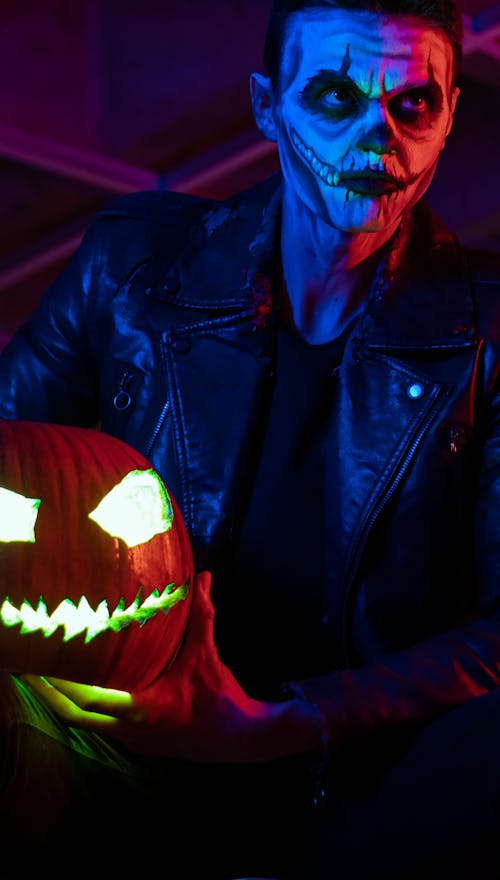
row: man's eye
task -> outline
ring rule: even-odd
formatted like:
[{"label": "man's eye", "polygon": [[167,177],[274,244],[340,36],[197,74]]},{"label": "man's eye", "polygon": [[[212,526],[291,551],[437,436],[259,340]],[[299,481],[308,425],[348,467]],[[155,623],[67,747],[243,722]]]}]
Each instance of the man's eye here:
[{"label": "man's eye", "polygon": [[425,89],[412,89],[414,90],[402,93],[391,100],[390,104],[392,115],[397,119],[408,122],[418,121],[427,114],[434,111],[434,102],[430,93]]},{"label": "man's eye", "polygon": [[335,109],[342,109],[344,110],[351,106],[353,106],[357,103],[355,98],[351,91],[347,88],[342,86],[334,86],[336,87],[326,89],[320,93],[319,98],[320,101],[324,106]]},{"label": "man's eye", "polygon": [[403,96],[400,105],[403,110],[416,110],[422,113],[428,106],[428,101],[426,96],[423,92],[417,91],[419,92],[411,92]]},{"label": "man's eye", "polygon": [[348,90],[344,87],[334,87],[336,88],[331,88],[324,91],[321,96],[323,98],[341,103],[351,100],[351,96]]},{"label": "man's eye", "polygon": [[335,119],[344,119],[356,113],[362,97],[354,83],[340,81],[338,77],[327,74],[316,76],[309,80],[300,94],[302,105],[308,112],[322,116],[331,116]]}]

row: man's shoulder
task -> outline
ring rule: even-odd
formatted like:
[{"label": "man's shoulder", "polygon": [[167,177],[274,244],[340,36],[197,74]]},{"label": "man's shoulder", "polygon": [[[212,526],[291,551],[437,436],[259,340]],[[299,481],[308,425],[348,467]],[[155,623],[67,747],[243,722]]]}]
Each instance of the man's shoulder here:
[{"label": "man's shoulder", "polygon": [[500,287],[500,252],[481,249],[466,248],[467,259],[469,264],[472,278],[475,284],[481,285],[491,285]]},{"label": "man's shoulder", "polygon": [[120,220],[167,225],[177,222],[180,215],[184,214],[188,217],[198,214],[210,209],[217,201],[186,193],[170,191],[153,191],[135,192],[118,197],[102,209],[99,214],[99,218],[109,220]]},{"label": "man's shoulder", "polygon": [[498,347],[500,343],[500,253],[483,250],[467,248],[466,252],[470,278],[473,292],[478,332],[479,337],[483,337],[489,340]]},{"label": "man's shoulder", "polygon": [[[432,265],[437,279],[440,275],[444,281],[456,279],[460,281],[465,275],[465,281],[470,283],[477,292],[488,289],[494,298],[500,296],[500,252],[481,248],[475,248],[462,241],[458,235],[449,229],[427,203],[421,201],[412,211],[413,220],[411,236],[417,243],[416,252],[420,265]],[[424,260],[425,255],[430,259]]]},{"label": "man's shoulder", "polygon": [[102,209],[99,214],[99,218],[134,221],[168,226],[177,223],[184,218],[188,222],[220,208],[229,207],[233,209],[241,205],[264,204],[279,184],[279,175],[273,175],[245,189],[225,198],[208,197],[179,191],[167,190],[158,190],[135,192],[118,197]]},{"label": "man's shoulder", "polygon": [[198,228],[205,228],[208,235],[229,216],[246,226],[252,227],[254,219],[260,217],[263,207],[279,184],[278,176],[272,176],[226,199],[216,199],[172,190],[135,192],[118,197],[103,208],[85,234],[82,256],[86,259],[96,253],[104,254],[110,266],[115,266],[118,272],[126,264],[131,266],[159,252],[167,259],[169,252],[176,253],[195,235]]},{"label": "man's shoulder", "polygon": [[236,245],[251,239],[261,218],[263,209],[279,185],[279,176],[272,176],[226,199],[207,198],[199,195],[168,190],[137,192],[121,196],[104,207],[85,235],[78,256],[78,264],[95,266],[100,278],[106,276],[114,287],[120,287],[125,279],[135,277],[147,267],[152,276],[163,271],[188,249],[191,259],[209,246],[213,249],[216,231],[231,228],[234,233],[229,246],[232,254]]},{"label": "man's shoulder", "polygon": [[188,194],[166,191],[146,191],[127,194],[115,199],[102,208],[86,231],[76,255],[77,264],[94,265],[101,274],[103,270],[118,285],[135,267],[159,252],[174,252],[183,246],[200,217],[210,209],[212,201]]}]

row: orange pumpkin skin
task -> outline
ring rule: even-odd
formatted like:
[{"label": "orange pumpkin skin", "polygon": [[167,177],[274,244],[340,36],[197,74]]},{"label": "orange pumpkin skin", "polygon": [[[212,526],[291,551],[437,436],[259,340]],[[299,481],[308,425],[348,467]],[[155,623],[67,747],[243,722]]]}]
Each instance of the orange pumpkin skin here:
[{"label": "orange pumpkin skin", "polygon": [[173,514],[172,527],[139,545],[130,547],[120,537],[113,537],[88,516],[108,493],[131,471],[153,470],[149,462],[127,444],[98,430],[24,421],[0,420],[0,487],[40,501],[34,530],[35,541],[3,540],[0,522],[0,607],[13,606],[19,609],[24,601],[36,610],[41,596],[50,616],[66,598],[77,606],[83,595],[95,611],[105,599],[110,616],[116,607],[129,608],[139,596],[138,605],[156,590],[161,595],[168,585],[173,602],[167,610],[158,610],[146,620],[133,619],[117,631],[107,628],[88,639],[88,628],[70,637],[62,624],[48,636],[40,629],[23,632],[21,625],[0,621],[0,665],[11,672],[38,674],[131,691],[146,688],[169,666],[179,649],[189,614],[194,574],[192,547],[179,507],[166,488]]}]

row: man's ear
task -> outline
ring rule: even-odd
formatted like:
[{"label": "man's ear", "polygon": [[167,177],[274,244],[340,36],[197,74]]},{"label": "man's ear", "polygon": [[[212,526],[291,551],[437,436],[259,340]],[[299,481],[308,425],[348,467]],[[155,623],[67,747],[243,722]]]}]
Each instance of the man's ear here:
[{"label": "man's ear", "polygon": [[460,89],[455,86],[452,91],[450,102],[450,114],[447,127],[446,133],[446,137],[447,137],[452,127],[455,110],[458,98],[460,94]]},{"label": "man's ear", "polygon": [[268,140],[273,141],[277,141],[276,126],[274,117],[273,102],[273,97],[271,85],[269,78],[257,73],[252,73],[250,77],[250,90],[253,113],[257,125],[262,135]]}]

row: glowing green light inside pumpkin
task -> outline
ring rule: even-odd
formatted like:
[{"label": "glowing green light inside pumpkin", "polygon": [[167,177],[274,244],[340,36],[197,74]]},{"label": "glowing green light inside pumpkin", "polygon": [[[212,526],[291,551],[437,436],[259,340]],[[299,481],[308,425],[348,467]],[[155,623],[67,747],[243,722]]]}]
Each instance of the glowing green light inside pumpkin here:
[{"label": "glowing green light inside pumpkin", "polygon": [[159,476],[153,469],[131,471],[106,495],[95,509],[89,514],[89,518],[97,522],[102,529],[114,537],[120,538],[130,547],[149,542],[155,535],[167,532],[172,527],[173,515],[172,503],[165,487]]},{"label": "glowing green light inside pumpkin", "polygon": [[41,500],[34,498],[29,498],[10,490],[0,487],[0,542],[11,542],[16,541],[35,542],[34,528]]},{"label": "glowing green light inside pumpkin", "polygon": [[71,599],[64,599],[49,616],[45,601],[41,597],[35,609],[26,599],[18,608],[6,597],[0,608],[0,620],[7,627],[19,626],[21,634],[39,631],[46,637],[50,637],[60,626],[64,628],[63,641],[68,641],[81,633],[86,632],[85,643],[89,642],[100,633],[109,630],[117,632],[135,622],[142,625],[160,612],[167,614],[169,610],[188,595],[190,585],[186,583],[176,588],[171,582],[160,592],[155,588],[143,602],[141,588],[133,602],[126,608],[124,599],[120,599],[114,611],[110,615],[106,599],[101,601],[94,611],[85,596],[81,597],[77,606]]}]

